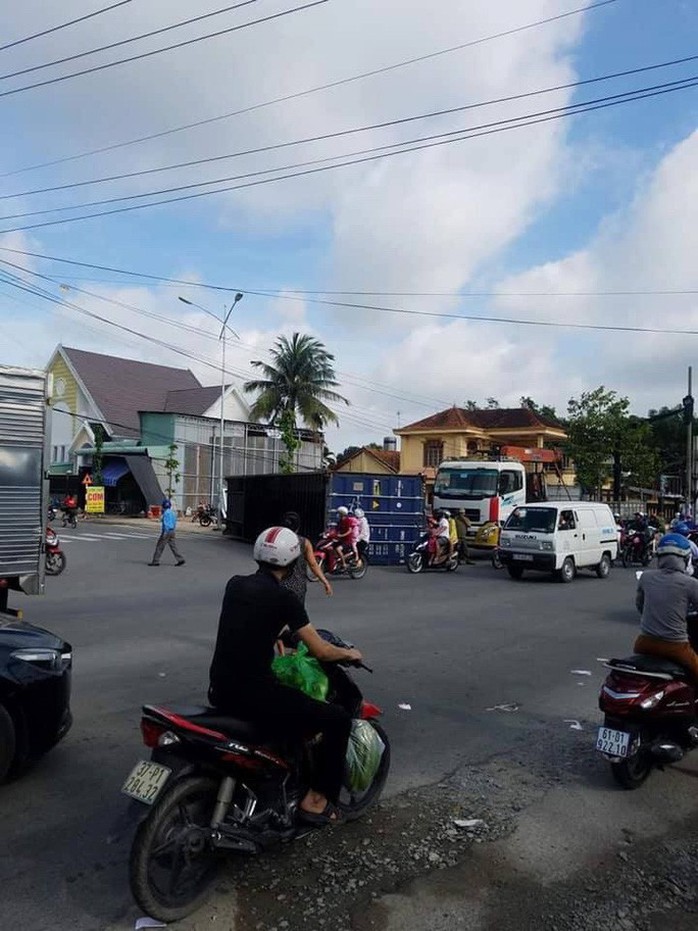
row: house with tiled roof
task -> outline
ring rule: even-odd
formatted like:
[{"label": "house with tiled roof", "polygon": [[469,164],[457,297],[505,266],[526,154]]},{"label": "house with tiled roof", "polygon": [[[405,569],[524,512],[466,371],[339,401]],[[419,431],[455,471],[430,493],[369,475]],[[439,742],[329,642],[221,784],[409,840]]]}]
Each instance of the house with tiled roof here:
[{"label": "house with tiled roof", "polygon": [[433,480],[439,464],[446,459],[465,459],[497,454],[502,447],[514,447],[532,450],[559,447],[567,438],[565,428],[559,421],[528,408],[467,409],[454,406],[393,431],[400,439],[400,473],[405,474],[421,474],[428,482]]},{"label": "house with tiled roof", "polygon": [[369,474],[381,474],[392,475],[400,473],[400,453],[395,449],[387,445],[391,440],[386,440],[383,448],[368,446],[362,447],[358,449],[337,464],[334,471]]},{"label": "house with tiled roof", "polygon": [[[47,367],[53,378],[53,393],[50,444],[50,473],[66,476],[65,486],[74,485],[93,464],[97,424],[103,429],[104,480],[108,503],[125,505],[128,512],[144,510],[161,500],[169,482],[164,467],[171,445],[176,445],[180,476],[173,494],[180,509],[195,507],[201,500],[214,501],[220,483],[221,385],[203,386],[190,370],[97,353],[58,345]],[[275,471],[278,467],[280,440],[268,426],[250,423],[250,408],[237,388],[229,384],[223,391],[224,439],[224,476]],[[303,438],[298,460],[304,468],[321,468],[322,443],[315,436]]]}]

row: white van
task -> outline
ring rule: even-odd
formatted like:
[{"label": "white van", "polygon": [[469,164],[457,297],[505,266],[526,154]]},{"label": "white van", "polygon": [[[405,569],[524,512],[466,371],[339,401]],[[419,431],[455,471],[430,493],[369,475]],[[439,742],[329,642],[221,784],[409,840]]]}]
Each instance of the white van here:
[{"label": "white van", "polygon": [[593,569],[599,578],[606,578],[618,551],[617,527],[611,510],[606,504],[590,502],[548,502],[517,507],[508,518],[500,534],[500,556],[511,577],[519,580],[526,570],[548,571],[564,582],[572,582],[578,569],[585,568]]}]

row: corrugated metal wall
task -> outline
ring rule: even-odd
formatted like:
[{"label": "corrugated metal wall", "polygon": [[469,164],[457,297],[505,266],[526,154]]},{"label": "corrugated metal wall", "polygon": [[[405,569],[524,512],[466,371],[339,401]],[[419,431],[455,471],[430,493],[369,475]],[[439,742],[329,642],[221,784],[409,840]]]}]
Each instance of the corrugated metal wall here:
[{"label": "corrugated metal wall", "polygon": [[28,592],[40,592],[43,580],[42,548],[45,514],[43,469],[45,441],[46,397],[45,378],[44,373],[0,366],[0,577],[23,577],[22,586]]},{"label": "corrugated metal wall", "polygon": [[284,512],[289,510],[298,512],[302,521],[301,532],[314,542],[327,524],[336,520],[336,508],[341,505],[364,508],[371,528],[370,561],[375,564],[392,565],[403,563],[419,534],[424,504],[422,482],[420,477],[343,473],[317,473],[231,477],[227,479],[229,514],[227,532],[237,539],[252,542],[263,529],[279,522]]}]

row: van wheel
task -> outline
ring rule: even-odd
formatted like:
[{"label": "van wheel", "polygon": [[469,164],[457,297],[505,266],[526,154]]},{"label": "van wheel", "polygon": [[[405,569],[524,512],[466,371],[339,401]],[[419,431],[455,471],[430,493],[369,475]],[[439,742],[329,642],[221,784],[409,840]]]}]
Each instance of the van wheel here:
[{"label": "van wheel", "polygon": [[557,572],[557,577],[561,582],[566,583],[572,582],[576,574],[574,561],[571,557],[567,557],[564,561],[561,567]]},{"label": "van wheel", "polygon": [[604,553],[599,563],[595,569],[598,578],[603,579],[607,578],[609,575],[611,567],[611,562],[609,554]]},{"label": "van wheel", "polygon": [[508,573],[511,578],[515,580],[521,580],[524,571],[522,567],[518,566],[509,565],[507,568]]}]

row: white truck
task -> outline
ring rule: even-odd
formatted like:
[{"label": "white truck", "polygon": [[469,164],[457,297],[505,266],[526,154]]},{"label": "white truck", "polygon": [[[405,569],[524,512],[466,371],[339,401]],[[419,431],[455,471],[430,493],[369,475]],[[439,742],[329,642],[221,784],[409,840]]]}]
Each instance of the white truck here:
[{"label": "white truck", "polygon": [[48,497],[48,484],[46,476],[49,399],[49,381],[45,372],[0,365],[0,613],[8,613],[8,593],[12,590],[33,594],[43,594],[45,565],[44,539]]}]

